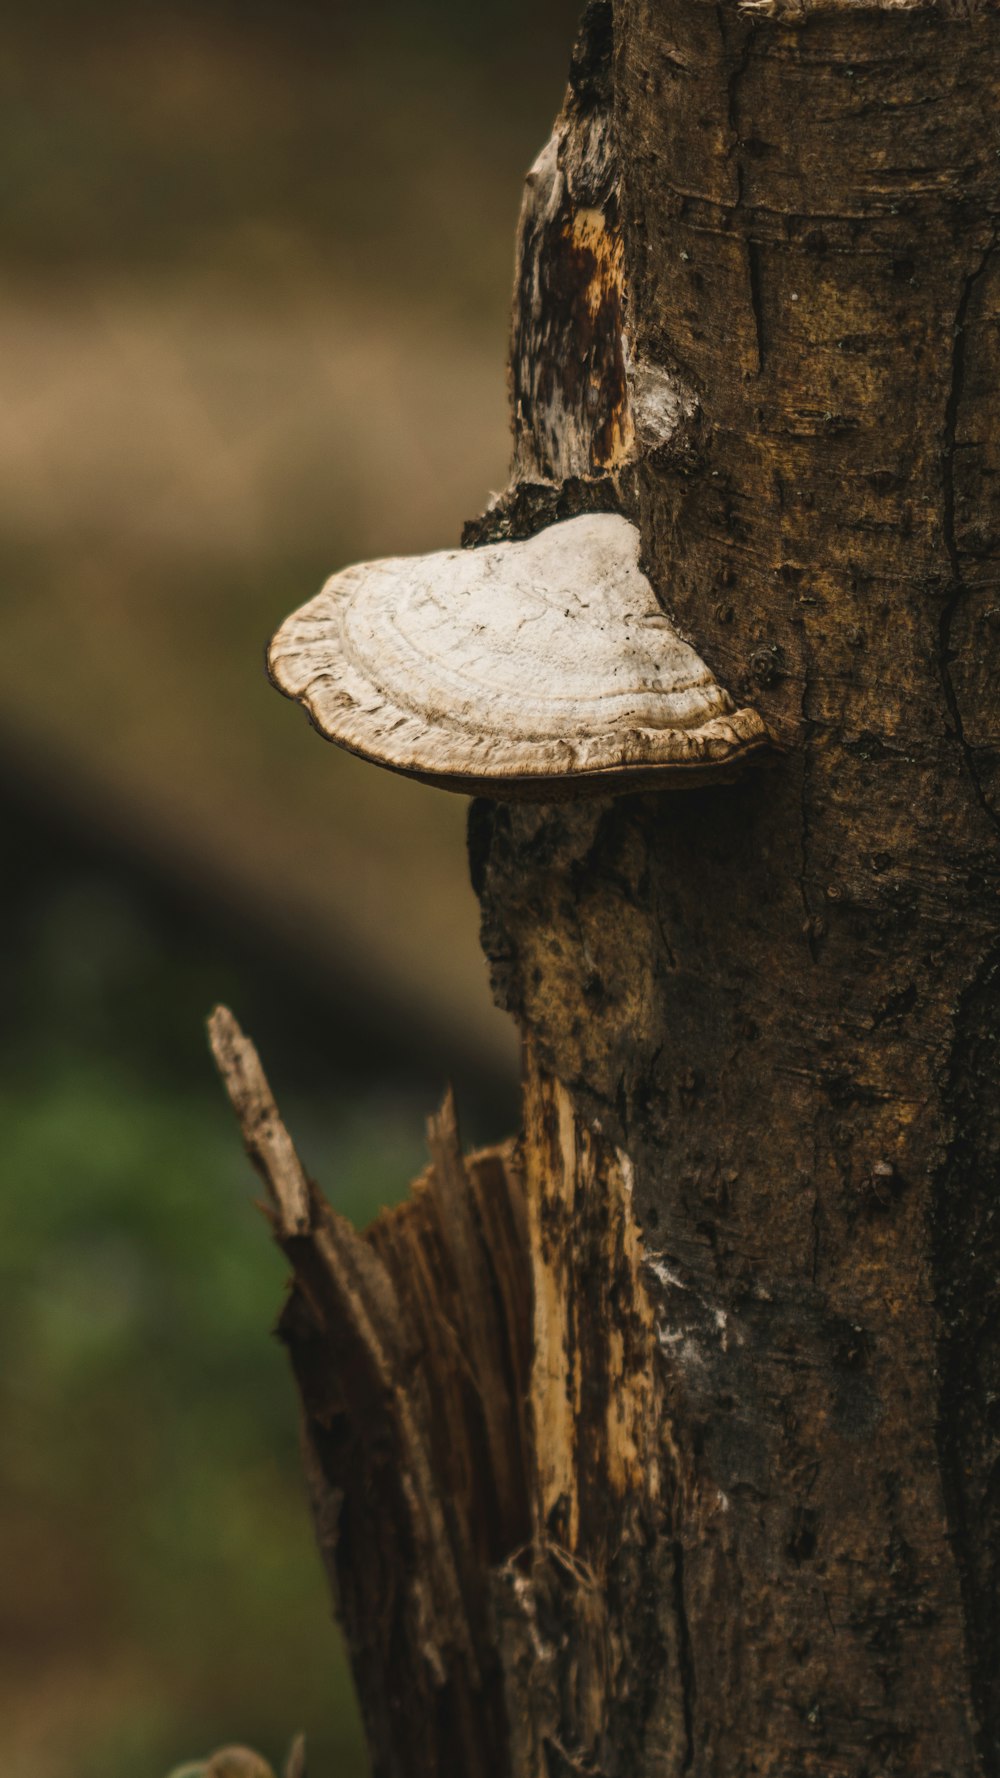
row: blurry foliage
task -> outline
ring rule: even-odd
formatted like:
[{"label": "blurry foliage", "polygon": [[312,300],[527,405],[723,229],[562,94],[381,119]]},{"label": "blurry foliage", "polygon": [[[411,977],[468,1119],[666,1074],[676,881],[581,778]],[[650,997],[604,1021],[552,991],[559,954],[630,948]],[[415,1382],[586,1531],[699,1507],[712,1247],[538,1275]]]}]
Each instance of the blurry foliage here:
[{"label": "blurry foliage", "polygon": [[[217,1745],[235,1732],[277,1753],[298,1721],[310,1727],[318,1772],[358,1768],[357,1733],[343,1661],[333,1634],[300,1484],[292,1392],[281,1352],[266,1336],[267,1309],[280,1303],[283,1269],[251,1207],[246,1166],[227,1120],[194,1091],[164,1093],[96,1060],[59,1066],[33,1093],[20,1086],[0,1097],[0,1124],[8,1182],[0,1204],[3,1291],[0,1338],[18,1362],[4,1366],[0,1395],[4,1432],[4,1572],[25,1587],[4,1592],[0,1633],[14,1671],[24,1673],[75,1643],[83,1663],[139,1671],[105,1719],[80,1726],[95,1737],[50,1769],[78,1778],[114,1778],[165,1771],[180,1755]],[[416,1159],[415,1126],[371,1105],[333,1108],[323,1148],[341,1200],[363,1218],[406,1179]]]}]

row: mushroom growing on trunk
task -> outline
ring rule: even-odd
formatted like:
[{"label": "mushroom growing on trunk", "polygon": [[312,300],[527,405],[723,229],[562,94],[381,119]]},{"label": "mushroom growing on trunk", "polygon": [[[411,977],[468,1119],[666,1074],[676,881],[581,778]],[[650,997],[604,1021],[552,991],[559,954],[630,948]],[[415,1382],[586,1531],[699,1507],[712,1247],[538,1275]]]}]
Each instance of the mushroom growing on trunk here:
[{"label": "mushroom growing on trunk", "polygon": [[321,734],[372,761],[448,789],[537,800],[724,780],[743,759],[767,744],[767,731],[755,710],[737,708],[692,647],[678,636],[639,565],[641,534],[621,514],[590,513],[544,528],[530,539],[362,564],[333,575],[319,595],[285,622],[270,645],[268,667],[277,688],[303,704]]}]

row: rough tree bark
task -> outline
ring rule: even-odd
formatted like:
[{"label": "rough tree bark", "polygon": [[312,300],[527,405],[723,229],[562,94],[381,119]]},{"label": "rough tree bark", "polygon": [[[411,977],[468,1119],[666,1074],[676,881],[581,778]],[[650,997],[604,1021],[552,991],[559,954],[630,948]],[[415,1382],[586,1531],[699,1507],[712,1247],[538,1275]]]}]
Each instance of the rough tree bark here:
[{"label": "rough tree bark", "polygon": [[433,1168],[405,1207],[357,1237],[292,1172],[249,1050],[231,1026],[216,1033],[296,1276],[283,1324],[299,1383],[320,1540],[341,1606],[379,1775],[773,1778],[995,1778],[1000,1771],[1000,1053],[1000,255],[1000,18],[992,5],[748,0],[596,0],[585,16],[564,113],[529,178],[520,234],[512,361],[515,449],[512,489],[467,531],[468,543],[519,535],[592,506],[625,511],[641,527],[647,570],[667,610],[731,692],[762,712],[781,751],[733,787],[543,807],[473,804],[469,847],[496,992],[525,1032],[524,1132],[516,1145],[463,1164],[449,1111],[433,1127]]}]

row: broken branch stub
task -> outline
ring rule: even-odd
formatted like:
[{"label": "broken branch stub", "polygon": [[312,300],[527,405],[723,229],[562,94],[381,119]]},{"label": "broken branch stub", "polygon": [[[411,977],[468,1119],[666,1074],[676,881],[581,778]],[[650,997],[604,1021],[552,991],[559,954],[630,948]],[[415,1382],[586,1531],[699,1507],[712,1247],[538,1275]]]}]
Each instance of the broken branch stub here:
[{"label": "broken branch stub", "polygon": [[378,764],[457,791],[539,800],[723,779],[770,738],[756,711],[737,707],[693,648],[676,633],[639,566],[640,532],[619,513],[591,513],[556,524],[523,541],[360,564],[332,576],[318,596],[285,621],[271,643],[267,664],[276,687],[305,706],[321,735]]},{"label": "broken branch stub", "polygon": [[[531,1540],[532,1459],[528,1404],[532,1308],[528,1215],[518,1152],[512,1143],[464,1156],[450,1094],[429,1128],[431,1163],[403,1204],[384,1211],[360,1233],[309,1182],[268,1087],[256,1050],[227,1009],[218,1007],[209,1024],[213,1053],[252,1159],[269,1187],[274,1235],[294,1273],[278,1329],[290,1355],[302,1404],[303,1451],[320,1550],[349,1644],[376,1771],[429,1778],[454,1771],[464,1778],[502,1778],[509,1771],[503,1669],[493,1626],[492,1575]],[[304,1181],[309,1203],[308,1228],[286,1209],[289,1178]],[[304,1778],[304,1751],[289,1760],[285,1778]],[[216,1778],[212,1768],[191,1778]]]}]

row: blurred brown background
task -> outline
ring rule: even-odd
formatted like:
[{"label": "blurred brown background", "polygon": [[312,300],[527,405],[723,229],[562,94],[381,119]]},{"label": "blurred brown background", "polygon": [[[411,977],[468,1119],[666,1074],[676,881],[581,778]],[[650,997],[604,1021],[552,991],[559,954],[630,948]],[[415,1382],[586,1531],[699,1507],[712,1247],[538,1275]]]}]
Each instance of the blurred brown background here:
[{"label": "blurred brown background", "polygon": [[464,802],[377,772],[325,746],[264,681],[262,646],[280,618],[352,558],[450,545],[506,475],[505,349],[514,231],[522,177],[558,109],[576,14],[572,0],[343,4],[37,0],[5,21],[0,60],[4,266],[0,275],[0,812],[3,836],[0,881],[0,1339],[0,1770],[6,1778],[161,1778],[171,1765],[237,1735],[277,1758],[295,1727],[309,1731],[315,1778],[364,1772],[359,1732],[300,1493],[292,1390],[268,1328],[281,1297],[282,1268],[252,1207],[253,1185],[205,1053],[203,1016],[225,997],[256,1037],[306,1158],[335,1201],[363,1222],[422,1165],[422,1119],[451,1077],[471,1140],[500,1135],[516,1118],[514,1035],[491,1006],[464,863]]}]

